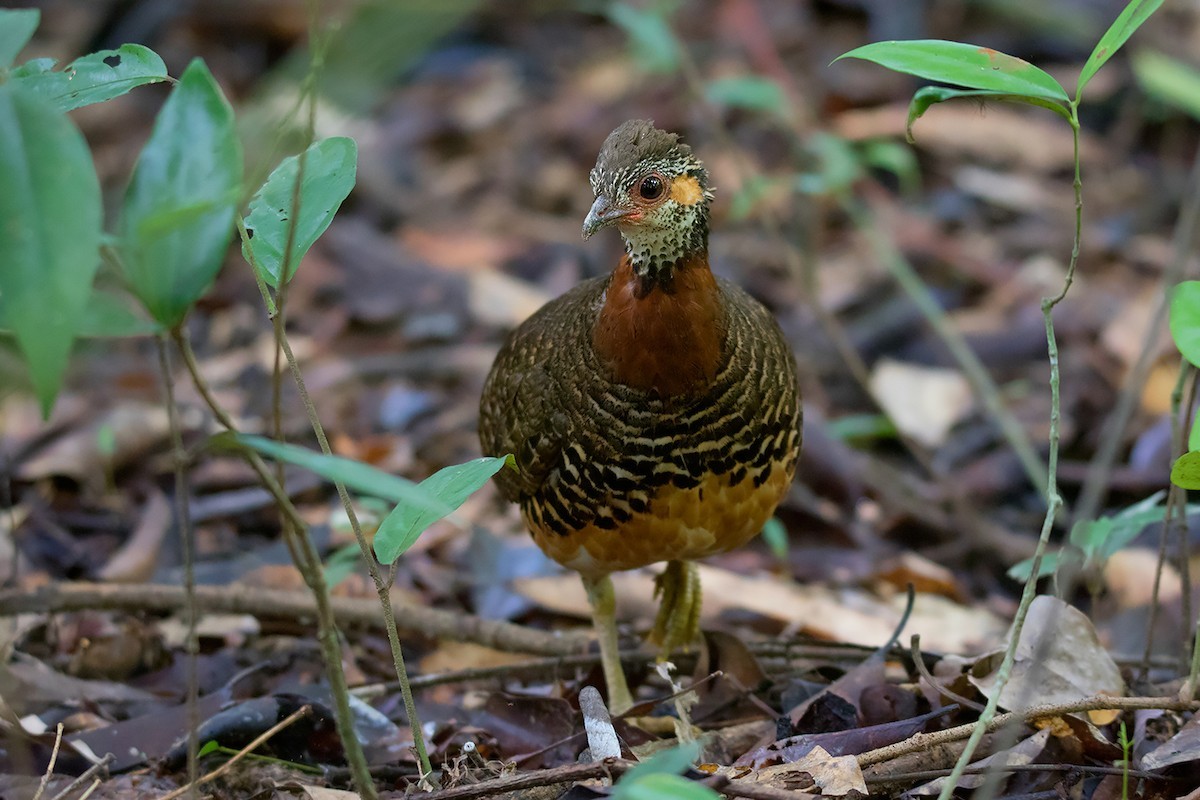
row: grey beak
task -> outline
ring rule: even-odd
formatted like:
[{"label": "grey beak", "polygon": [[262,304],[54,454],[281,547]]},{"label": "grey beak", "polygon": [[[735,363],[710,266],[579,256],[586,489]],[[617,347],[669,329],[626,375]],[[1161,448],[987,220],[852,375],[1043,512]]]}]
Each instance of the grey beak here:
[{"label": "grey beak", "polygon": [[600,229],[614,223],[631,212],[625,209],[614,207],[606,196],[602,194],[597,196],[583,223],[582,233],[583,239],[588,239]]}]

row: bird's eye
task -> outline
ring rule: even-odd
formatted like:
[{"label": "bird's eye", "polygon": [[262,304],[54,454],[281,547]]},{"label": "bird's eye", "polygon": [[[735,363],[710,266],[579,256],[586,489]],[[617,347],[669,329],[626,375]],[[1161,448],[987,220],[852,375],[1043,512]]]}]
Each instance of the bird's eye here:
[{"label": "bird's eye", "polygon": [[646,200],[654,200],[661,196],[664,187],[662,179],[656,175],[649,175],[642,179],[638,187],[638,192],[641,197]]}]

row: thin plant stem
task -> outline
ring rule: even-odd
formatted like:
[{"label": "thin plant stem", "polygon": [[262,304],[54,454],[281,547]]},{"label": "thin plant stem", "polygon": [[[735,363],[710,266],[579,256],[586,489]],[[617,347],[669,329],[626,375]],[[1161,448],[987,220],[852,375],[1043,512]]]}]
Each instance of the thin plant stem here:
[{"label": "thin plant stem", "polygon": [[186,632],[185,636],[186,666],[187,773],[189,785],[194,783],[198,775],[197,761],[199,716],[198,705],[198,653],[199,649],[197,627],[198,611],[196,599],[195,562],[195,546],[190,514],[189,492],[186,475],[187,460],[175,397],[173,377],[166,333],[156,337],[159,367],[164,388],[164,400],[167,410],[172,451],[175,497],[174,507],[181,548],[184,578]]},{"label": "thin plant stem", "polygon": [[[1041,305],[1046,332],[1050,373],[1051,406],[1046,491],[1047,508],[1030,569],[1009,634],[1009,641],[986,705],[952,771],[939,793],[938,800],[949,800],[960,779],[997,712],[999,699],[1011,676],[1019,640],[1028,611],[1036,594],[1038,578],[1050,535],[1063,502],[1057,483],[1057,471],[1059,454],[1061,402],[1059,353],[1052,316],[1054,307],[1064,299],[1072,284],[1080,252],[1083,206],[1080,155],[1080,131],[1076,105],[1072,101],[1070,122],[1073,139],[1074,167],[1075,228],[1070,259],[1062,288],[1056,296],[1043,298]],[[977,795],[982,798],[992,797],[997,779],[986,782]]]},{"label": "thin plant stem", "polygon": [[[318,643],[321,649],[334,708],[336,724],[356,787],[360,795],[368,800],[375,800],[377,794],[363,750],[354,729],[354,717],[350,706],[349,691],[342,663],[341,647],[320,560],[309,536],[306,524],[261,457],[251,451],[244,456],[262,484],[275,500],[285,520],[283,531],[293,558],[314,599],[318,624]],[[177,328],[173,333],[185,364],[198,391],[222,425],[232,432],[237,430],[228,414],[219,406],[202,376],[187,338]]]},{"label": "thin plant stem", "polygon": [[[1169,536],[1177,524],[1181,525],[1186,537],[1186,491],[1172,482],[1168,491],[1162,530],[1160,534],[1155,574],[1152,586],[1149,616],[1146,626],[1146,638],[1140,674],[1143,678],[1148,675],[1154,640],[1154,634],[1160,610],[1160,593],[1162,574],[1167,561]],[[1186,424],[1184,409],[1189,409],[1193,403],[1195,368],[1182,358],[1179,374],[1171,396],[1172,418],[1171,453],[1172,462],[1180,457],[1186,450],[1185,428]],[[1188,662],[1186,649],[1181,653],[1183,666]],[[1183,614],[1183,619],[1190,620],[1190,609]],[[1185,547],[1182,562],[1187,560]],[[1190,593],[1185,590],[1182,594],[1186,598]]]},{"label": "thin plant stem", "polygon": [[1183,279],[1190,256],[1193,252],[1200,220],[1200,149],[1193,160],[1184,201],[1177,219],[1173,236],[1172,258],[1163,276],[1163,292],[1149,319],[1140,352],[1110,416],[1104,423],[1099,447],[1088,468],[1076,507],[1075,520],[1089,520],[1097,517],[1107,491],[1107,480],[1124,439],[1123,432],[1137,406],[1146,377],[1154,360],[1155,348],[1168,307],[1171,289]]}]

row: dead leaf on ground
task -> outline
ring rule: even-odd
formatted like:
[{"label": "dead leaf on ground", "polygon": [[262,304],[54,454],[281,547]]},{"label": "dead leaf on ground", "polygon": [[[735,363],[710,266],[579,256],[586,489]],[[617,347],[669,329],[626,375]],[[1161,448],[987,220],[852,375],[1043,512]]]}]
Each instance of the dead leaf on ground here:
[{"label": "dead leaf on ground", "polygon": [[[1125,693],[1125,686],[1118,667],[1100,644],[1092,623],[1082,612],[1057,598],[1044,595],[1035,598],[1031,605],[1018,643],[1012,676],[1000,696],[999,706],[1009,710],[1037,704],[1065,703],[1102,694],[1121,696]],[[995,681],[995,672],[972,674],[971,681],[983,693],[989,693]],[[997,663],[994,659],[981,659],[977,667]]]},{"label": "dead leaf on ground", "polygon": [[929,447],[936,447],[944,443],[951,429],[968,415],[973,407],[974,401],[970,386],[961,373],[956,370],[916,365],[885,358],[880,360],[872,371],[870,383],[872,393],[902,433]]}]

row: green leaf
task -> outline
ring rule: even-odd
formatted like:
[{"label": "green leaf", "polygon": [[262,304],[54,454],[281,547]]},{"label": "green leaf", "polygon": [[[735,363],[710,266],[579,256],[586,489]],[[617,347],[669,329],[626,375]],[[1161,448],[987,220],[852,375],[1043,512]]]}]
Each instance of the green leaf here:
[{"label": "green leaf", "polygon": [[[1057,570],[1064,554],[1068,549],[1061,551],[1045,552],[1040,565],[1038,578],[1044,578],[1054,574]],[[1012,579],[1024,584],[1029,578],[1033,562],[1033,558],[1027,558],[1009,568],[1006,574]],[[1083,559],[1078,551],[1070,550],[1074,561],[1081,563]]]},{"label": "green leaf", "polygon": [[299,199],[299,218],[295,224],[290,258],[285,258],[300,156],[286,158],[272,173],[251,201],[245,225],[250,238],[242,244],[243,255],[255,266],[264,281],[273,287],[278,287],[280,274],[285,261],[289,267],[285,282],[291,279],[304,255],[327,228],[341,204],[354,186],[357,152],[354,140],[346,137],[333,137],[313,144],[306,152],[303,178]]},{"label": "green leaf", "polygon": [[372,542],[376,556],[382,564],[391,564],[410,547],[427,528],[456,509],[512,459],[511,455],[504,458],[485,457],[441,469],[420,483],[419,488],[438,500],[445,510],[432,510],[405,503],[398,505],[381,523]]},{"label": "green leaf", "polygon": [[689,768],[699,754],[699,744],[693,743],[661,752],[627,772],[617,783],[611,795],[614,800],[657,800],[661,798],[672,800],[715,800],[721,796],[701,784],[683,778],[678,774]]},{"label": "green leaf", "polygon": [[668,16],[668,8],[662,5],[645,9],[635,7],[625,2],[612,2],[604,11],[611,22],[623,29],[629,38],[634,56],[646,72],[669,73],[678,69],[680,61],[680,47],[670,26]]},{"label": "green leaf", "polygon": [[2,313],[23,354],[44,415],[48,415],[57,395],[98,264],[102,215],[100,187],[86,141],[69,119],[45,100],[11,84],[0,85],[0,277]]},{"label": "green leaf", "polygon": [[1039,68],[1023,60],[986,47],[943,40],[910,40],[878,42],[862,46],[840,56],[834,61],[846,58],[860,58],[900,72],[953,85],[1010,95],[1017,95],[1066,104],[1070,101],[1065,91],[1055,79]]},{"label": "green leaf", "polygon": [[886,414],[853,414],[829,420],[827,424],[827,432],[835,438],[845,441],[863,441],[868,442],[879,439],[894,439],[898,436],[898,432],[893,421]]},{"label": "green leaf", "polygon": [[324,567],[324,575],[327,586],[332,589],[341,583],[358,569],[362,558],[359,546],[356,542],[344,546],[335,551],[327,558]]},{"label": "green leaf", "polygon": [[658,773],[650,775],[628,784],[619,784],[617,789],[611,796],[620,800],[720,800],[721,796],[713,790],[701,784],[673,774]]},{"label": "green leaf", "polygon": [[1070,110],[1058,102],[1030,96],[985,90],[967,90],[933,86],[926,86],[917,91],[910,102],[906,124],[906,138],[911,144],[914,140],[912,128],[916,120],[923,116],[932,105],[954,99],[969,98],[1007,102],[1021,102],[1049,109],[1064,117],[1068,122],[1072,121]]},{"label": "green leaf", "polygon": [[723,78],[711,81],[703,88],[708,101],[716,105],[755,111],[782,112],[788,107],[786,97],[782,89],[775,81],[759,76],[740,76]]},{"label": "green leaf", "polygon": [[1181,353],[1192,365],[1200,365],[1200,281],[1186,281],[1180,283],[1172,290],[1170,306],[1170,329],[1174,342]]},{"label": "green leaf", "polygon": [[849,190],[862,175],[862,168],[858,153],[846,140],[833,134],[818,132],[808,138],[805,144],[805,150],[810,153],[816,166],[816,170],[798,174],[794,182],[794,189],[802,194],[817,195],[835,195]]},{"label": "green leaf", "polygon": [[122,245],[122,267],[130,286],[157,322],[170,329],[178,325],[214,280],[228,249],[240,186],[242,166],[241,151],[234,130],[233,112],[207,68],[198,58],[190,64],[158,114],[152,135],[141,154],[126,195],[121,223]]},{"label": "green leaf", "polygon": [[891,173],[899,180],[902,194],[915,198],[920,188],[920,169],[912,149],[890,139],[868,141],[862,145],[862,160],[871,167]]},{"label": "green leaf", "polygon": [[1080,100],[1084,87],[1095,74],[1130,37],[1161,5],[1163,0],[1131,0],[1101,38],[1085,63],[1077,83],[1076,104]]},{"label": "green leaf", "polygon": [[1188,64],[1154,51],[1142,51],[1135,54],[1132,59],[1133,73],[1145,92],[1161,101],[1181,109],[1196,119],[1200,121],[1200,71]]},{"label": "green leaf", "polygon": [[1200,407],[1198,407],[1190,428],[1187,449],[1190,451],[1200,451],[1200,421]]},{"label": "green leaf", "polygon": [[1184,489],[1200,489],[1200,452],[1193,451],[1185,454],[1176,460],[1171,470],[1170,479],[1172,483]]},{"label": "green leaf", "polygon": [[100,289],[93,289],[80,320],[78,333],[79,337],[102,338],[123,338],[156,334],[162,330],[160,326],[146,317],[127,294]]},{"label": "green leaf", "polygon": [[447,514],[453,510],[446,503],[417,484],[355,460],[320,453],[304,447],[282,443],[260,436],[245,434],[221,433],[210,438],[210,446],[219,449],[243,450],[250,449],[264,456],[305,468],[331,481],[340,482],[349,490],[424,509],[432,513]]},{"label": "green leaf", "polygon": [[40,20],[40,9],[0,9],[0,69],[10,67],[17,56],[29,41],[36,30]]},{"label": "green leaf", "polygon": [[203,757],[218,751],[221,749],[221,745],[216,740],[209,740],[204,743],[197,753],[197,758]]},{"label": "green leaf", "polygon": [[135,44],[124,44],[116,50],[104,50],[84,56],[74,61],[61,71],[50,71],[43,59],[15,71],[13,77],[22,85],[47,98],[64,112],[121,96],[137,86],[168,80],[167,70],[161,58],[149,48]]},{"label": "green leaf", "polygon": [[789,550],[787,529],[777,517],[772,517],[765,523],[761,533],[763,539],[777,560],[786,562]]}]

